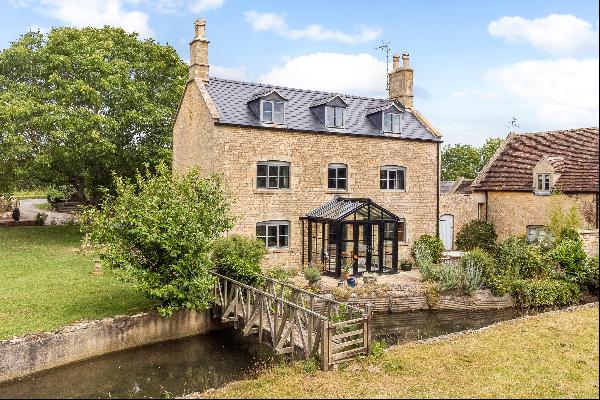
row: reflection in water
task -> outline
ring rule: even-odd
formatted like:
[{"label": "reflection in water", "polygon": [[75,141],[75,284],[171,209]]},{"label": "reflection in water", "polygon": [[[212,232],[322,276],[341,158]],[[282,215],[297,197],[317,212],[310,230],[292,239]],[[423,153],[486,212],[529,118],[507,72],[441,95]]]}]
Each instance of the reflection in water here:
[{"label": "reflection in water", "polygon": [[19,380],[0,385],[0,398],[138,398],[178,396],[193,392],[220,386],[229,381],[243,378],[262,364],[272,362],[272,352],[268,346],[259,344],[250,338],[244,339],[233,330],[225,330],[179,340],[150,345],[115,353],[42,372]]},{"label": "reflection in water", "polygon": [[[22,379],[0,385],[0,398],[138,398],[179,396],[220,386],[230,381],[245,378],[263,364],[274,362],[271,348],[263,344],[259,345],[255,338],[244,338],[232,329],[228,329],[194,337],[151,345],[111,354],[32,375]],[[385,339],[389,345],[410,340],[421,339],[469,329],[474,329],[519,316],[524,312],[512,309],[485,311],[419,311],[403,313],[383,313],[374,315],[372,330],[374,339]]]}]

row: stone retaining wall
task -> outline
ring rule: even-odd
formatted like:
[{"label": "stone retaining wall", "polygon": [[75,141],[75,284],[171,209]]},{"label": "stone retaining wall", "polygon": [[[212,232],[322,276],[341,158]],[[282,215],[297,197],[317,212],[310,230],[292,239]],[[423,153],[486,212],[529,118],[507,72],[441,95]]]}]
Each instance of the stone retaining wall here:
[{"label": "stone retaining wall", "polygon": [[66,326],[55,332],[28,335],[24,337],[0,341],[0,382],[24,376],[33,373],[105,354],[148,344],[200,334],[224,327],[220,323],[212,319],[209,310],[201,313],[186,311],[181,311],[168,318],[162,317],[156,313],[144,313],[131,316],[121,316],[100,320],[83,322]]}]

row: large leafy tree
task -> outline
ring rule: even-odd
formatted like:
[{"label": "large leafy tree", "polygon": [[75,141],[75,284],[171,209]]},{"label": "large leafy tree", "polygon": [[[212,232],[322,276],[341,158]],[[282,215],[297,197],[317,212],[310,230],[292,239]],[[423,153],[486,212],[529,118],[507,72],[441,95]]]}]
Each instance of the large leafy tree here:
[{"label": "large leafy tree", "polygon": [[171,123],[186,80],[186,67],[171,46],[159,44],[152,40],[139,40],[136,34],[127,33],[120,28],[76,28],[53,28],[47,35],[29,31],[0,53],[0,159],[4,165],[10,165],[10,171],[0,174],[0,189],[19,183],[26,184],[25,180],[57,185],[69,184],[74,186],[81,200],[98,203],[101,186],[110,187],[113,170],[120,176],[131,177],[146,163],[154,165],[171,157]]},{"label": "large leafy tree", "polygon": [[481,148],[470,145],[459,144],[453,145],[448,145],[443,148],[441,156],[442,160],[442,180],[455,180],[461,177],[472,179],[476,177],[478,172],[481,171],[498,148],[503,140],[499,138],[489,138]]}]

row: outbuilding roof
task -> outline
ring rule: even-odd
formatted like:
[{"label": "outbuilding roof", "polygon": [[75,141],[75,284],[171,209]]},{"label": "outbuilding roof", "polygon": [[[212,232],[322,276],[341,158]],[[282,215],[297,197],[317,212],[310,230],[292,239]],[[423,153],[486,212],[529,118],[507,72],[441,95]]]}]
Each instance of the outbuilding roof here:
[{"label": "outbuilding roof", "polygon": [[597,127],[519,134],[511,133],[497,151],[472,184],[473,190],[484,191],[531,191],[533,187],[533,169],[544,157],[554,168],[556,173],[561,175],[555,183],[554,188],[564,192],[599,192],[599,133]]},{"label": "outbuilding roof", "polygon": [[[275,91],[282,97],[286,99],[285,106],[285,124],[287,129],[313,132],[338,133],[386,137],[392,136],[383,133],[367,118],[367,114],[377,107],[389,106],[391,100],[345,95],[319,91],[299,89],[256,83],[243,82],[211,77],[207,86],[207,90],[218,111],[219,116],[218,123],[257,127],[264,127],[255,113],[250,109],[248,102],[260,94]],[[421,116],[415,110],[405,109],[398,103],[395,104],[404,111],[402,119],[401,134],[393,136],[408,139],[431,141],[440,141],[439,134],[423,120]],[[324,99],[331,99],[340,96],[348,105],[345,114],[345,126],[343,130],[326,128],[310,108]]]}]

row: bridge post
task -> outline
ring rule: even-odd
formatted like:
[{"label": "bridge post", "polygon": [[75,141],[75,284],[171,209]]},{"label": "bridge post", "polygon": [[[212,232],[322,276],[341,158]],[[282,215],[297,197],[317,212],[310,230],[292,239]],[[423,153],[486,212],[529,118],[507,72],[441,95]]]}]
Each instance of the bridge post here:
[{"label": "bridge post", "polygon": [[366,350],[366,355],[369,356],[371,352],[371,332],[370,328],[371,326],[371,317],[372,319],[371,312],[372,314],[371,308],[371,304],[369,303],[367,304],[366,305],[366,319],[364,323],[363,332],[363,336],[364,342],[363,344]]},{"label": "bridge post", "polygon": [[330,360],[329,356],[330,352],[330,339],[329,320],[322,320],[321,346],[321,354],[322,370],[326,372],[329,368]]}]

